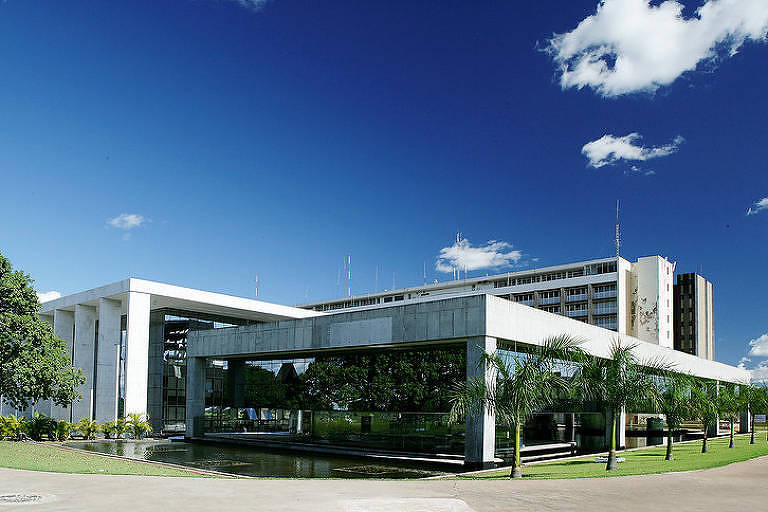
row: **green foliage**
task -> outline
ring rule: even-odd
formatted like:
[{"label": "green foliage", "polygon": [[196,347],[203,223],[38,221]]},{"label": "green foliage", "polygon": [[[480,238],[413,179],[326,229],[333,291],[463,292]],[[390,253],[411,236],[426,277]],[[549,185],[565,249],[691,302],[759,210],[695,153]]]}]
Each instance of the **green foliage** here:
[{"label": "green foliage", "polygon": [[51,325],[38,317],[40,305],[32,285],[32,278],[20,271],[14,271],[9,261],[0,254],[0,393],[6,402],[20,410],[42,399],[52,399],[57,405],[65,405],[80,398],[75,388],[85,381],[80,372],[71,366],[65,343],[54,336]]},{"label": "green foliage", "polygon": [[510,429],[515,431],[515,453],[512,476],[520,477],[520,433],[526,422],[538,411],[550,406],[569,391],[569,383],[561,374],[562,361],[570,361],[583,358],[579,346],[581,342],[565,335],[545,339],[543,346],[535,347],[529,353],[515,354],[510,358],[505,358],[498,352],[491,354],[484,354],[482,363],[497,375],[493,385],[487,385],[484,379],[475,379],[454,386],[452,397],[451,418],[455,421],[464,416],[481,414],[484,408],[495,414],[497,422],[507,425]]},{"label": "green foliage", "polygon": [[616,432],[621,411],[642,409],[651,404],[659,404],[661,400],[657,381],[659,376],[669,372],[668,365],[662,360],[640,361],[634,353],[635,345],[622,345],[618,339],[611,344],[609,357],[604,359],[595,357],[585,358],[573,380],[574,388],[580,398],[594,401],[612,416],[612,424],[609,456],[606,470],[616,470]]},{"label": "green foliage", "polygon": [[51,436],[52,431],[55,435],[55,420],[45,415],[38,412],[35,412],[31,420],[26,423],[26,431],[30,438],[36,441],[42,441],[44,435],[48,436],[49,439],[53,440]]},{"label": "green foliage", "polygon": [[20,440],[22,436],[26,431],[26,420],[24,417],[6,416],[2,416],[0,419],[0,439],[7,439]]},{"label": "green foliage", "polygon": [[140,439],[151,434],[153,430],[151,425],[148,421],[148,416],[139,414],[131,414],[126,418],[126,423],[128,431],[134,439]]},{"label": "green foliage", "polygon": [[101,430],[101,426],[98,422],[90,420],[89,418],[82,418],[76,425],[77,431],[81,434],[84,439],[91,440],[96,438],[96,434]]},{"label": "green foliage", "polygon": [[683,422],[694,415],[691,398],[692,376],[670,372],[656,379],[658,389],[654,394],[658,399],[656,410],[665,415],[668,430],[666,460],[673,460],[673,452],[674,432],[679,430]]},{"label": "green foliage", "polygon": [[61,420],[55,423],[55,439],[58,441],[65,441],[69,439],[76,426],[73,424],[63,420]]}]

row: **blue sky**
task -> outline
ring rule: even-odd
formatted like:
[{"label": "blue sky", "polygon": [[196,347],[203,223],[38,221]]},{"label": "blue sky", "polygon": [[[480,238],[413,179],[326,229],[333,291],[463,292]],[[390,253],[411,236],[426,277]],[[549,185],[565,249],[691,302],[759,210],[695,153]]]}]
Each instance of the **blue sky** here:
[{"label": "blue sky", "polygon": [[[616,199],[622,202],[623,255],[631,259],[659,253],[678,263],[679,272],[700,271],[715,284],[717,359],[736,364],[753,346],[752,368],[768,357],[767,299],[768,198],[766,108],[768,85],[768,10],[762,0],[686,2],[684,8],[639,0],[607,0],[598,12],[596,0],[541,2],[322,2],[222,0],[29,2],[9,0],[0,4],[0,220],[0,251],[32,275],[40,291],[66,294],[132,276],[251,297],[259,275],[261,298],[286,304],[343,295],[336,279],[345,256],[352,254],[352,293],[365,293],[380,288],[420,284],[425,263],[428,281],[452,278],[437,269],[436,258],[460,230],[473,247],[500,240],[491,251],[509,265],[474,269],[470,276],[612,255]],[[602,55],[602,42],[614,49]]]}]

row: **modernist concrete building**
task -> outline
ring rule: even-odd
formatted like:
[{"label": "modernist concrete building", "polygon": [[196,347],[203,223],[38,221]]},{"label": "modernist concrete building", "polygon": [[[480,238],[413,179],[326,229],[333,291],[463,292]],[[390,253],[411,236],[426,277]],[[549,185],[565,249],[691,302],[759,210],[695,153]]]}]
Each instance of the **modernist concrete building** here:
[{"label": "modernist concrete building", "polygon": [[458,279],[440,283],[304,304],[297,306],[323,312],[390,303],[417,301],[425,297],[439,297],[471,292],[491,294],[552,313],[563,315],[594,325],[667,347],[673,347],[673,306],[672,302],[674,265],[661,256],[648,256],[632,262],[620,257],[607,258],[468,279]]},{"label": "modernist concrete building", "polygon": [[[433,372],[443,388],[465,378],[493,378],[478,362],[483,351],[511,354],[542,343],[546,337],[565,333],[584,339],[584,349],[597,356],[606,356],[613,340],[636,344],[636,352],[643,358],[663,357],[678,370],[720,383],[742,383],[750,377],[745,370],[672,349],[672,284],[674,265],[654,255],[634,262],[613,258],[420,287],[293,307],[131,278],[44,303],[41,315],[67,343],[75,366],[82,369],[87,381],[79,390],[84,399],[68,408],[37,403],[37,410],[74,422],[85,416],[104,422],[129,413],[148,414],[156,432],[184,431],[191,439],[230,429],[267,431],[323,444],[346,443],[412,451],[462,453],[466,462],[483,465],[503,453],[504,435],[489,412],[459,428],[447,423],[444,401],[417,411],[404,400],[400,410],[372,411],[333,392],[340,387],[359,387],[361,380],[378,378],[404,361],[403,353],[430,361],[431,367],[416,372]],[[552,430],[552,438],[584,443],[592,436],[604,441],[603,411],[582,411],[581,416],[565,411],[549,411],[536,427],[538,432]],[[329,394],[321,407],[292,399],[305,392],[297,386],[308,382]],[[348,363],[343,385],[322,380],[324,375]],[[434,391],[414,390],[424,405]],[[400,390],[403,382],[387,381]],[[525,434],[532,440],[537,434],[532,430]],[[296,394],[286,401],[285,390]],[[413,446],[412,439],[429,444]],[[624,445],[624,429],[617,434]]]},{"label": "modernist concrete building", "polygon": [[714,359],[714,329],[713,284],[697,273],[692,273],[678,275],[674,287],[675,349],[680,350],[707,359]]}]

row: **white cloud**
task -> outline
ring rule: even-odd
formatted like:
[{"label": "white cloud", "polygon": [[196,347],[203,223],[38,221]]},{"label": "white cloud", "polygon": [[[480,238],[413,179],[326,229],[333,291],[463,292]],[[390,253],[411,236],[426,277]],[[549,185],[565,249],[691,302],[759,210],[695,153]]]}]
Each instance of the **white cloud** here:
[{"label": "white cloud", "polygon": [[[674,0],[660,2],[647,0],[600,0],[595,14],[586,17],[572,31],[554,35],[546,49],[558,67],[560,84],[563,89],[588,87],[607,97],[639,92],[652,92],[673,82],[684,73],[695,70],[701,63],[714,64],[720,58],[733,55],[748,40],[765,42],[768,29],[768,0],[706,0],[689,18],[683,15],[684,5]],[[693,2],[688,0],[689,8]]]},{"label": "white cloud", "polygon": [[[644,147],[639,143],[643,136],[635,132],[621,137],[608,134],[583,146],[581,152],[588,160],[588,166],[596,168],[614,164],[619,160],[632,161],[644,161],[670,155],[678,151],[680,145],[685,139],[680,136],[675,137],[671,143],[656,147]],[[632,170],[638,172],[642,170],[633,165]]]},{"label": "white cloud", "polygon": [[50,291],[46,292],[36,292],[39,300],[42,303],[57,299],[62,296],[60,292],[56,291]]},{"label": "white cloud", "polygon": [[754,215],[760,212],[760,211],[768,209],[768,197],[764,197],[753,204],[747,211],[747,215]]},{"label": "white cloud", "polygon": [[129,214],[123,213],[115,217],[107,220],[107,223],[111,226],[120,229],[129,230],[140,226],[146,222],[146,218],[138,214]]},{"label": "white cloud", "polygon": [[270,0],[234,0],[240,5],[245,8],[257,11],[261,10]]},{"label": "white cloud", "polygon": [[751,374],[752,382],[755,383],[760,383],[768,381],[768,360],[760,361],[760,364],[756,368],[749,370]]},{"label": "white cloud", "polygon": [[750,350],[748,355],[753,356],[763,356],[768,357],[768,332],[755,339],[753,339],[749,342]]},{"label": "white cloud", "polygon": [[468,240],[464,239],[441,249],[435,265],[436,270],[440,272],[451,272],[455,269],[470,271],[510,266],[519,262],[523,254],[517,250],[512,250],[512,245],[506,242],[492,240],[483,246],[473,247]]}]

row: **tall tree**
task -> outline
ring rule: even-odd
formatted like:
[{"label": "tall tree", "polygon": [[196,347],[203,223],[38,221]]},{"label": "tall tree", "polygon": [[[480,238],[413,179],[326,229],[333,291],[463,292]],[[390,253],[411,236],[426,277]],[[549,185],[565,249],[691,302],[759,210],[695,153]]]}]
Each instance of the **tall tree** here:
[{"label": "tall tree", "polygon": [[702,441],[702,446],[701,453],[708,453],[708,437],[710,428],[715,427],[719,420],[717,398],[713,389],[714,383],[709,383],[698,380],[693,383],[691,390],[691,404],[693,416],[702,423],[704,434]]},{"label": "tall tree", "polygon": [[590,357],[585,359],[574,379],[574,388],[583,399],[596,401],[610,417],[611,429],[609,444],[609,454],[606,470],[617,470],[616,451],[617,447],[616,436],[622,411],[647,407],[649,402],[659,403],[658,390],[655,380],[657,375],[668,371],[668,365],[662,360],[640,361],[633,352],[637,345],[623,345],[619,339],[612,341],[609,358]]},{"label": "tall tree", "polygon": [[657,410],[666,416],[667,430],[667,446],[665,460],[674,460],[673,454],[674,432],[680,429],[684,420],[692,416],[691,397],[691,376],[670,372],[656,382],[659,387],[657,392],[658,398]]},{"label": "tall tree", "polygon": [[724,385],[719,388],[717,398],[717,406],[719,415],[729,422],[730,432],[730,439],[729,448],[735,448],[734,431],[734,425],[738,418],[741,405],[739,399],[732,385]]},{"label": "tall tree", "polygon": [[52,326],[38,317],[41,306],[34,290],[30,276],[19,270],[14,270],[8,260],[0,253],[0,394],[6,402],[17,408],[24,408],[39,400],[52,399],[57,405],[67,405],[80,398],[75,388],[85,381],[80,371],[73,368],[66,352],[66,343],[54,336]]},{"label": "tall tree", "polygon": [[484,379],[474,379],[457,386],[452,397],[451,419],[455,421],[467,415],[479,415],[485,407],[495,415],[497,422],[505,425],[514,432],[514,457],[510,478],[522,478],[520,450],[521,432],[527,421],[537,412],[552,405],[558,398],[564,397],[569,388],[569,383],[561,371],[566,362],[580,359],[582,353],[579,349],[580,341],[566,335],[547,338],[541,346],[533,347],[530,352],[514,353],[507,357],[499,351],[484,355],[483,361],[496,376],[495,382],[488,386]]}]

